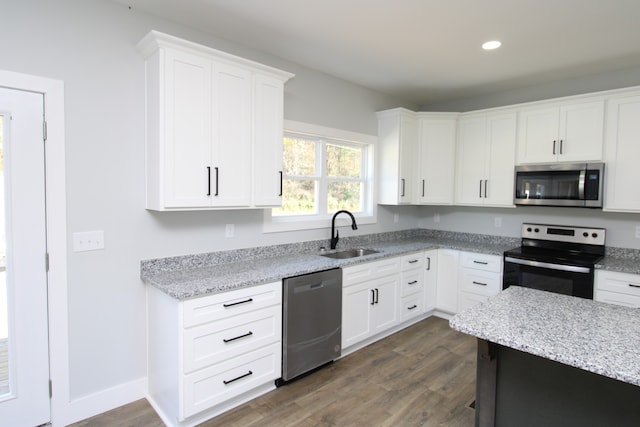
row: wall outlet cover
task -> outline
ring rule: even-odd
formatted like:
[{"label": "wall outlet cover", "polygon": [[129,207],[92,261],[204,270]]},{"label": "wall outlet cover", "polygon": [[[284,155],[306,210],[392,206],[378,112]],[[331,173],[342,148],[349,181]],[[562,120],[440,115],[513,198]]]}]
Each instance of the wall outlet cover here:
[{"label": "wall outlet cover", "polygon": [[97,231],[79,232],[73,233],[73,252],[82,252],[87,251],[100,250],[104,249],[104,230],[95,230]]}]

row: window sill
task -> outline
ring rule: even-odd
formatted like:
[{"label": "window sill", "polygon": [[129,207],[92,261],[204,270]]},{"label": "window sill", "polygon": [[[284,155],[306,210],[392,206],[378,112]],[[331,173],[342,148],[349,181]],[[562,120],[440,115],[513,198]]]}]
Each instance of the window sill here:
[{"label": "window sill", "polygon": [[[272,217],[271,213],[271,209],[265,209],[263,218],[263,233],[269,233],[306,230],[327,228],[331,227],[332,216],[323,217],[313,216],[308,218],[300,217]],[[374,207],[373,214],[360,213],[362,214],[354,214],[358,225],[373,224],[377,223],[377,213]],[[340,215],[336,220],[336,226],[343,226],[350,225],[351,221],[347,215]]]}]

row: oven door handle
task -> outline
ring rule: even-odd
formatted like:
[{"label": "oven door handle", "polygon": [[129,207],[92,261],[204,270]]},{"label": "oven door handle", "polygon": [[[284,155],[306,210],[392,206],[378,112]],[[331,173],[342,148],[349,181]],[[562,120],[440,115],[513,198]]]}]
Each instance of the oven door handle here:
[{"label": "oven door handle", "polygon": [[591,272],[591,269],[587,267],[573,266],[555,264],[537,261],[528,260],[524,260],[516,258],[510,257],[505,257],[505,262],[509,262],[515,264],[534,267],[544,268],[562,271],[580,273],[585,273],[587,274]]}]

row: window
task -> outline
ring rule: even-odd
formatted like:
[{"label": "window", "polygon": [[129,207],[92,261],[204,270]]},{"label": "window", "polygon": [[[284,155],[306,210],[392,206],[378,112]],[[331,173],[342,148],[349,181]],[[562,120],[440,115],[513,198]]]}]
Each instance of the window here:
[{"label": "window", "polygon": [[328,227],[328,222],[336,211],[343,209],[349,210],[357,217],[359,223],[375,223],[375,215],[373,199],[373,148],[376,137],[296,122],[285,121],[285,130],[283,144],[283,206],[265,211],[265,231],[277,231]]}]

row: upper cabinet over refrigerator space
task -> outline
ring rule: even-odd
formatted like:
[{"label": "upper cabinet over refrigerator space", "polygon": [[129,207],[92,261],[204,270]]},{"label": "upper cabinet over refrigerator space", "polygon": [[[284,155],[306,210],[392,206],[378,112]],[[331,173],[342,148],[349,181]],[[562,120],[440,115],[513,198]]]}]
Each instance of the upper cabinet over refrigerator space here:
[{"label": "upper cabinet over refrigerator space", "polygon": [[292,74],[152,30],[137,46],[146,62],[146,207],[151,210],[241,209],[280,206],[281,201],[283,101],[284,84]]}]

